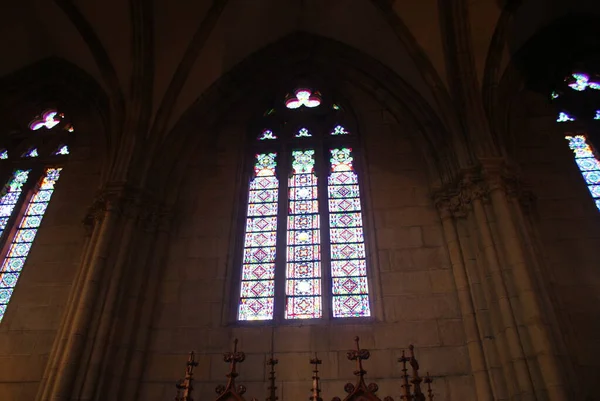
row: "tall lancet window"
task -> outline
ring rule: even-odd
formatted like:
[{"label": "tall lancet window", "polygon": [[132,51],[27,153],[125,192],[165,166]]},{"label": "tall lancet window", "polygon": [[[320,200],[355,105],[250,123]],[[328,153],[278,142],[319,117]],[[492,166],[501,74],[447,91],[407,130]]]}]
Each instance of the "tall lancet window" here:
[{"label": "tall lancet window", "polygon": [[20,132],[15,132],[6,138],[0,138],[0,173],[5,175],[1,179],[6,183],[0,194],[0,240],[2,247],[0,274],[0,322],[4,315],[37,234],[61,173],[63,164],[69,153],[69,145],[74,134],[74,127],[65,121],[64,115],[55,110],[48,110],[31,122],[28,127]]},{"label": "tall lancet window", "polygon": [[240,268],[240,296],[237,311],[238,321],[347,318],[371,316],[369,288],[360,181],[360,172],[357,168],[357,144],[355,132],[343,108],[318,92],[307,89],[300,89],[282,99],[272,108],[268,109],[251,130],[253,151],[248,168],[246,220],[237,264]]}]

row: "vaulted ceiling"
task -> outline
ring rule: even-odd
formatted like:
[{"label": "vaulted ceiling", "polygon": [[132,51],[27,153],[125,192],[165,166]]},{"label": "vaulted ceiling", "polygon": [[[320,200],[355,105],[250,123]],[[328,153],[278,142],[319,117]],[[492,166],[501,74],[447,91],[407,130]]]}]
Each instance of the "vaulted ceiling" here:
[{"label": "vaulted ceiling", "polygon": [[[335,40],[356,49],[377,60],[414,87],[432,106],[436,108],[430,75],[434,74],[444,86],[449,87],[449,79],[448,54],[443,51],[447,34],[444,19],[450,8],[445,1],[427,0],[228,0],[153,0],[106,0],[100,1],[78,0],[22,0],[14,2],[4,2],[0,7],[4,22],[0,26],[0,45],[5,51],[0,64],[0,76],[6,76],[45,58],[56,57],[74,64],[95,79],[107,92],[106,64],[112,67],[126,101],[131,95],[132,79],[137,74],[132,60],[138,56],[136,46],[142,43],[152,48],[151,56],[145,63],[152,63],[152,111],[156,112],[195,35],[205,36],[196,41],[197,55],[190,60],[193,64],[176,97],[167,126],[172,126],[187,108],[213,83],[250,55],[292,33],[300,31]],[[575,12],[600,13],[600,2],[545,0],[524,0],[518,7],[511,24],[501,39],[507,46],[500,47],[499,68],[504,69],[512,56],[538,31],[564,15]],[[470,26],[469,39],[478,82],[482,83],[493,38],[504,10],[506,1],[473,0],[465,3],[464,11]],[[151,30],[135,30],[145,19]],[[104,64],[97,51],[105,52]],[[390,12],[381,11],[391,5]]]}]

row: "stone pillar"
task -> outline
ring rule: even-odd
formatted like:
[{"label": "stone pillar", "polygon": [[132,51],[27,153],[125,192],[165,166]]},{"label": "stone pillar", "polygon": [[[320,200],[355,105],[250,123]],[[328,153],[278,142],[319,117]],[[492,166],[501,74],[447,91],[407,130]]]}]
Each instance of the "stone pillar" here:
[{"label": "stone pillar", "polygon": [[[165,237],[157,234],[158,221],[163,208],[146,193],[123,185],[108,186],[97,198],[86,220],[91,226],[90,238],[80,266],[80,272],[73,285],[64,317],[55,342],[36,400],[42,401],[106,399],[106,395],[115,387],[112,371],[118,367],[118,382],[128,375],[129,361],[136,345],[138,323],[149,326],[148,309],[152,309],[157,286],[147,281],[157,282],[158,278],[152,272],[158,269],[155,258],[162,261],[162,255],[156,255],[157,239]],[[121,352],[119,362],[114,358]],[[133,298],[130,294],[143,294]]]},{"label": "stone pillar", "polygon": [[548,322],[554,321],[554,311],[540,306],[551,304],[543,299],[548,292],[538,287],[539,280],[535,280],[536,268],[544,261],[532,260],[533,252],[526,252],[524,245],[531,242],[517,224],[523,217],[518,203],[510,203],[509,196],[518,180],[506,167],[502,160],[485,160],[481,168],[464,171],[456,184],[436,193],[436,202],[444,228],[444,233],[450,255],[462,311],[469,352],[479,400],[541,400],[566,401],[568,390],[564,376],[565,369],[558,357],[556,339]]}]

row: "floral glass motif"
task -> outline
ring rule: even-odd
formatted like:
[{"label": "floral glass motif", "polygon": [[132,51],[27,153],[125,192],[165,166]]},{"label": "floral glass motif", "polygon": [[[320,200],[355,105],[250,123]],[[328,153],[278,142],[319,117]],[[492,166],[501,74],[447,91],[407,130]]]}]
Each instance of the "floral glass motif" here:
[{"label": "floral glass motif", "polygon": [[600,210],[600,163],[594,154],[584,135],[565,136],[565,138],[569,143],[569,147],[574,153],[576,163],[585,181],[598,209]]},{"label": "floral glass motif", "polygon": [[591,81],[589,75],[582,73],[575,73],[571,75],[576,81],[567,85],[574,90],[579,91],[583,91],[588,88],[596,90],[600,90],[600,83]]},{"label": "floral glass motif", "polygon": [[304,106],[309,108],[313,108],[319,106],[321,102],[320,97],[316,95],[311,94],[311,91],[307,89],[299,89],[295,91],[296,98],[292,97],[287,100],[285,104],[288,109],[296,109]]},{"label": "floral glass motif", "polygon": [[332,303],[334,317],[365,317],[370,316],[370,310],[366,266],[366,257],[358,179],[353,166],[352,148],[347,148],[330,149],[331,156],[330,161],[331,170],[328,181],[330,235],[331,251]]},{"label": "floral glass motif", "polygon": [[559,112],[559,114],[556,121],[559,122],[566,122],[575,121],[575,119],[566,113],[564,112]]},{"label": "floral glass motif", "polygon": [[49,110],[42,114],[41,118],[37,119],[30,123],[30,130],[38,130],[43,127],[50,129],[59,124],[60,120],[64,115],[60,114],[55,110]]},{"label": "floral glass motif", "polygon": [[337,125],[333,130],[331,133],[331,135],[347,135],[349,134],[342,125]]},{"label": "floral glass motif", "polygon": [[277,139],[277,136],[270,130],[263,130],[261,134],[258,139],[259,140],[273,140]]},{"label": "floral glass motif", "polygon": [[238,314],[239,320],[268,320],[273,318],[274,290],[275,263],[276,251],[278,195],[279,182],[276,176],[276,153],[263,153],[256,155],[254,167],[254,176],[250,183],[242,265],[241,293]]},{"label": "floral glass motif", "polygon": [[0,160],[4,160],[8,159],[8,151],[5,149],[0,152]]},{"label": "floral glass motif", "polygon": [[69,155],[69,153],[70,153],[67,145],[61,145],[58,149],[54,154],[57,155]]},{"label": "floral glass motif", "polygon": [[[20,222],[7,253],[3,261],[0,271],[0,322],[2,319],[26,260],[50,200],[54,191],[55,185],[59,178],[61,168],[47,168],[41,183],[34,193],[28,204],[25,212]],[[22,185],[27,179],[28,171],[16,170],[15,177],[22,177],[18,184],[14,178],[10,186],[14,185],[19,188],[16,192],[20,193]],[[11,193],[10,189],[0,202],[4,201],[5,197]]]},{"label": "floral glass motif", "polygon": [[23,157],[32,158],[38,157],[39,156],[37,148],[32,148],[23,155]]},{"label": "floral glass motif", "polygon": [[312,137],[312,134],[305,128],[301,128],[295,135],[295,137]]},{"label": "floral glass motif", "polygon": [[298,150],[292,152],[292,174],[289,179],[289,204],[287,232],[286,294],[285,319],[301,319],[320,318],[322,314],[321,283],[321,261],[317,178],[314,173],[315,157],[315,150]]}]

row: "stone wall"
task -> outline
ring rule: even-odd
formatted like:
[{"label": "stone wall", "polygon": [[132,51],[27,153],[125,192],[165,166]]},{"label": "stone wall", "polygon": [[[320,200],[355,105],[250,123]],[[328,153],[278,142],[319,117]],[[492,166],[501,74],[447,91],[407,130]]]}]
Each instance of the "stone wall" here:
[{"label": "stone wall", "polygon": [[367,194],[364,207],[368,242],[371,286],[375,315],[373,323],[341,324],[335,321],[309,324],[300,321],[275,327],[266,324],[253,327],[238,325],[227,312],[231,302],[237,302],[238,295],[231,290],[230,276],[234,252],[240,252],[231,246],[240,230],[245,208],[241,201],[245,189],[240,183],[243,136],[247,129],[247,121],[232,111],[232,118],[222,126],[215,143],[207,142],[190,162],[178,202],[169,255],[165,270],[140,397],[145,400],[164,400],[175,396],[174,382],[182,376],[187,352],[194,349],[198,355],[196,398],[212,394],[217,384],[224,384],[228,368],[222,359],[222,353],[229,350],[235,337],[248,358],[241,364],[239,382],[248,386],[247,397],[266,398],[267,376],[266,358],[272,347],[279,362],[277,366],[278,393],[281,400],[309,398],[311,385],[311,367],[307,361],[315,351],[322,360],[323,399],[343,394],[343,384],[353,380],[354,364],[346,359],[346,350],[353,348],[353,336],[361,336],[361,346],[371,350],[371,358],[365,364],[368,382],[378,382],[381,396],[400,394],[400,365],[396,361],[403,347],[414,344],[423,369],[431,371],[437,400],[473,399],[472,380],[454,282],[443,239],[438,215],[430,199],[425,164],[404,126],[395,122],[382,106],[360,92],[354,92],[352,105],[357,112],[364,144],[365,171],[360,175]]},{"label": "stone wall", "polygon": [[600,310],[597,306],[600,289],[600,275],[597,270],[600,263],[600,216],[573,158],[573,154],[564,138],[567,132],[579,131],[574,125],[556,123],[555,111],[540,97],[526,93],[514,107],[513,129],[511,142],[515,157],[521,166],[525,181],[530,184],[537,199],[533,212],[537,226],[541,252],[545,265],[540,273],[548,280],[553,307],[558,311],[558,322],[581,384],[590,392],[592,387],[600,378]]}]

